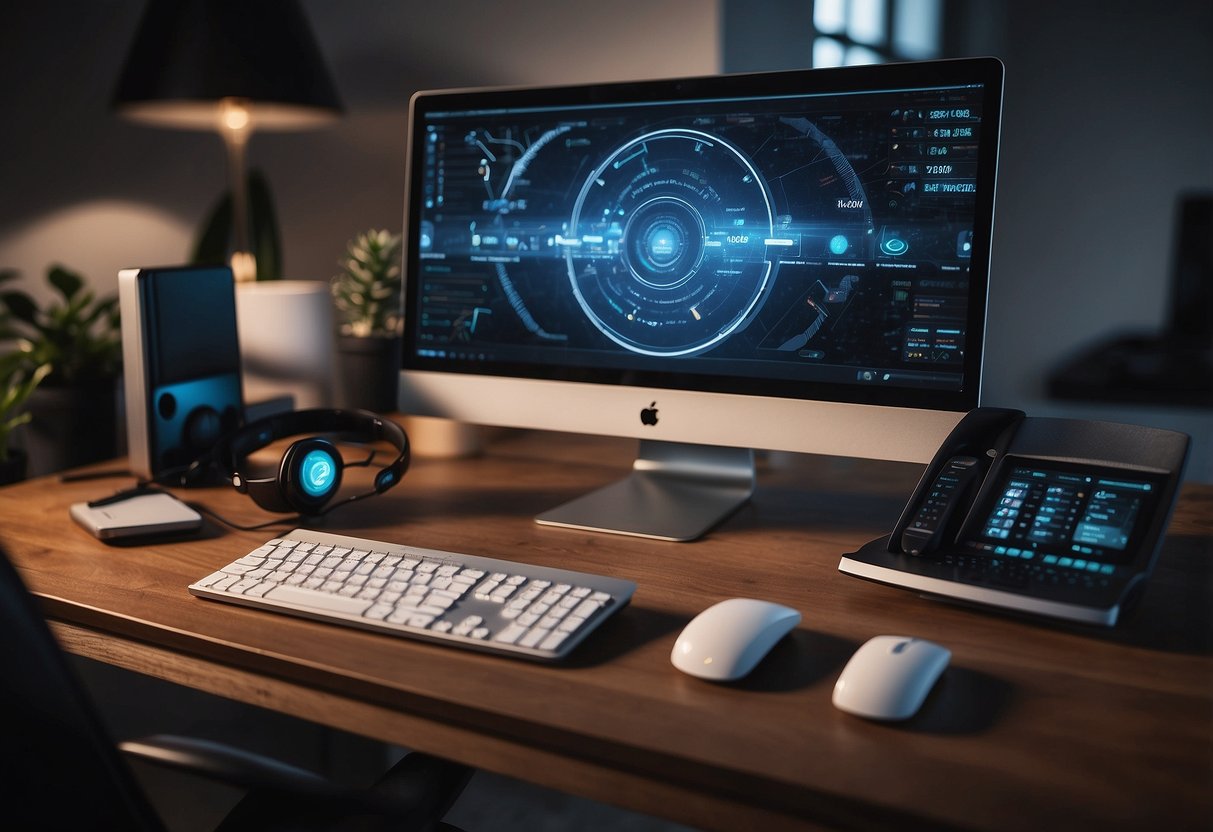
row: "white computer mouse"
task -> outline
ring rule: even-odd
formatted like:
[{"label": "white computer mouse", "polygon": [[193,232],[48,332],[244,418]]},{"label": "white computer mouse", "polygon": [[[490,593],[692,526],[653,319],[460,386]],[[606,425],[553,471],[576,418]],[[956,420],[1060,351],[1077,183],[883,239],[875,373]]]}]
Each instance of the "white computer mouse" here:
[{"label": "white computer mouse", "polygon": [[844,711],[875,720],[904,720],[915,714],[950,661],[951,654],[948,649],[930,641],[902,636],[883,635],[874,637],[859,648],[846,665],[835,686],[833,694],[833,705]]},{"label": "white computer mouse", "polygon": [[746,598],[733,598],[718,603],[706,609],[689,622],[676,640],[671,656],[671,663],[681,671],[702,678],[717,681],[735,680],[747,675],[779,640],[800,622],[801,614],[793,609],[776,603]]}]

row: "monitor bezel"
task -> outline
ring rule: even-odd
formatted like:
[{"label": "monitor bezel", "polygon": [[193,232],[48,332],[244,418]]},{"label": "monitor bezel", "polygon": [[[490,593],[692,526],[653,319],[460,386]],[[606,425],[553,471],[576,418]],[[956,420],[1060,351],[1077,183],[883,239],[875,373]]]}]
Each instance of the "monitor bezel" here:
[{"label": "monitor bezel", "polygon": [[[404,328],[401,351],[402,373],[427,376],[481,377],[675,391],[952,412],[965,412],[980,402],[1003,82],[1003,64],[993,57],[952,60],[611,83],[539,87],[501,87],[417,92],[411,99],[404,227],[404,285],[402,294]],[[413,343],[417,328],[416,304],[410,303],[411,282],[420,264],[418,235],[413,226],[420,197],[412,185],[420,181],[424,155],[414,151],[422,146],[427,112],[578,107],[694,99],[807,96],[966,86],[982,84],[982,115],[977,180],[991,184],[977,193],[966,327],[966,341],[961,390],[948,390],[854,384],[810,383],[775,379],[687,373],[666,369],[639,370],[429,358],[417,355]],[[674,364],[678,359],[654,359],[655,364]]]}]

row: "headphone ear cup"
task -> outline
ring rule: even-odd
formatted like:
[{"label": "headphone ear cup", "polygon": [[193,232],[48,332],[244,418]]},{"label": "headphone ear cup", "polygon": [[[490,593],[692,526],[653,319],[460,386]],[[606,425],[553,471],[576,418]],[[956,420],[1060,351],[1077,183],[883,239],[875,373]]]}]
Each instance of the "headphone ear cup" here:
[{"label": "headphone ear cup", "polygon": [[304,515],[316,514],[340,488],[343,469],[342,456],[334,444],[324,439],[309,438],[293,443],[284,453],[279,469],[277,481],[283,500],[293,510]]},{"label": "headphone ear cup", "polygon": [[267,511],[280,513],[297,512],[298,510],[284,498],[283,492],[276,477],[252,479],[242,477],[237,488],[248,495],[259,507]]}]

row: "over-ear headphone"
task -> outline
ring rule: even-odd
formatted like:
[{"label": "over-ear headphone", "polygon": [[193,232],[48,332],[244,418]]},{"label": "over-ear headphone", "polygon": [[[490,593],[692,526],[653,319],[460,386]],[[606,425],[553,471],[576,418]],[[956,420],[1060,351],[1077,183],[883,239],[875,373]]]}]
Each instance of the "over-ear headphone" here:
[{"label": "over-ear headphone", "polygon": [[247,494],[263,509],[274,512],[294,512],[306,516],[317,516],[328,511],[325,507],[340,487],[344,465],[342,455],[331,441],[314,436],[296,441],[286,449],[274,476],[251,477],[242,469],[246,457],[276,440],[300,434],[350,434],[359,441],[387,441],[397,449],[397,457],[375,475],[372,491],[346,498],[343,503],[382,493],[397,484],[409,465],[409,442],[403,429],[394,422],[367,411],[352,410],[311,409],[278,414],[244,425],[219,440],[213,448],[212,460],[239,491]]}]

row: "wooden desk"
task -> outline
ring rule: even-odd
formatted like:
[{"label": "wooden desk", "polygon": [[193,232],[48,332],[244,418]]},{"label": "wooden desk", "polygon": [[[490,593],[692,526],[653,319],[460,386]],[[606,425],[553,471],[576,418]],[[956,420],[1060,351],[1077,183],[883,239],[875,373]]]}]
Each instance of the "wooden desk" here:
[{"label": "wooden desk", "polygon": [[[565,666],[545,666],[399,639],[195,599],[184,587],[274,535],[207,529],[201,538],[173,544],[122,548],[100,544],[68,520],[68,504],[114,491],[127,481],[58,482],[48,477],[0,490],[0,538],[36,593],[68,649],[114,665],[707,829],[784,829],[844,826],[1009,829],[1208,828],[1213,816],[1213,581],[1213,486],[1187,486],[1152,581],[1136,616],[1115,632],[1067,629],[946,605],[838,573],[838,557],[890,527],[919,474],[917,466],[820,459],[777,459],[764,465],[754,501],[700,543],[678,544],[538,527],[532,515],[621,475],[635,451],[631,442],[512,433],[476,460],[417,462],[400,488],[332,515],[326,528],[349,534],[624,576],[638,583],[633,603],[588,640]],[[951,647],[954,663],[917,717],[900,727],[868,722],[833,709],[831,687],[850,654],[870,636],[913,633]],[[767,598],[801,609],[803,624],[746,680],[728,686],[703,682],[672,670],[668,658],[677,633],[700,609],[731,595]],[[263,518],[248,500],[226,489],[206,489],[189,495],[241,521]]]}]

